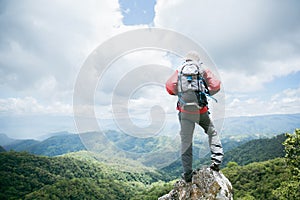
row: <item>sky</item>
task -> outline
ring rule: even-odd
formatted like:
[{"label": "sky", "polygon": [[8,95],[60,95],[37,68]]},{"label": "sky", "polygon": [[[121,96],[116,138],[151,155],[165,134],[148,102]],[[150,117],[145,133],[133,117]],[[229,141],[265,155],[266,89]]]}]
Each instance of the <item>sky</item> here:
[{"label": "sky", "polygon": [[[56,0],[0,0],[0,116],[2,120],[0,124],[0,131],[12,137],[21,138],[37,137],[52,131],[75,130],[73,125],[61,125],[62,117],[73,117],[73,97],[76,80],[85,61],[99,45],[124,32],[144,28],[160,28],[175,31],[188,37],[203,47],[215,64],[222,83],[222,90],[225,95],[225,117],[300,113],[300,107],[300,2],[296,0],[254,0],[250,1],[228,0],[221,1],[211,0],[151,0],[147,1],[135,0],[90,0],[86,1]],[[114,88],[122,76],[134,69],[139,65],[154,64],[162,64],[174,70],[180,62],[177,57],[162,51],[145,49],[126,54],[113,63],[105,76],[100,79],[95,94],[95,110],[97,117],[104,121],[113,117],[111,103]],[[176,120],[176,98],[168,96],[161,85],[153,85],[149,87],[141,87],[128,99],[130,114],[137,124],[146,119],[149,120],[149,107],[157,105],[161,105],[172,120]],[[61,123],[56,123],[54,119],[59,119]],[[37,130],[37,126],[45,126]]]}]

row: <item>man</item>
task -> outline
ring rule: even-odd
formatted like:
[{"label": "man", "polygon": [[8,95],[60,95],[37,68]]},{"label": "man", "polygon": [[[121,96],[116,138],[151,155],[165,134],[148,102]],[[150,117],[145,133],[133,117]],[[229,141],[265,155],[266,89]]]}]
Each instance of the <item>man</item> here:
[{"label": "man", "polygon": [[191,182],[192,178],[192,168],[193,156],[192,149],[193,135],[195,124],[200,125],[208,136],[210,151],[211,149],[211,158],[212,162],[210,166],[212,170],[218,171],[223,158],[223,150],[221,142],[211,119],[209,116],[206,97],[217,93],[220,89],[220,81],[215,78],[211,71],[207,69],[205,70],[201,68],[200,57],[197,52],[192,51],[186,54],[183,65],[167,80],[166,87],[169,94],[178,96],[177,110],[179,111],[178,115],[181,128],[180,132],[181,140],[181,157],[183,169],[182,178],[187,182]]}]

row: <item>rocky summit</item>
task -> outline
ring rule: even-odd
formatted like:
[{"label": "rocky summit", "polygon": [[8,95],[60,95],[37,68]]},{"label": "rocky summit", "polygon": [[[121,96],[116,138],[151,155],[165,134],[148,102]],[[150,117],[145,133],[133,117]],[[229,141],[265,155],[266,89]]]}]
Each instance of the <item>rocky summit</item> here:
[{"label": "rocky summit", "polygon": [[174,188],[167,194],[159,198],[158,200],[233,200],[233,189],[231,184],[229,180],[224,176],[222,172],[213,171],[209,168],[201,168],[193,172],[192,182],[187,183],[183,180],[179,180],[174,184]]}]

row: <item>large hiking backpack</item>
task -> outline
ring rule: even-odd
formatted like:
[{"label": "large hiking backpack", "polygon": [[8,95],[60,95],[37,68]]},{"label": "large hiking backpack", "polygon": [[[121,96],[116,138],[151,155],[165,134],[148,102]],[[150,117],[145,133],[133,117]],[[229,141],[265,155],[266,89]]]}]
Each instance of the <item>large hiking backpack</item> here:
[{"label": "large hiking backpack", "polygon": [[196,111],[202,108],[208,104],[207,99],[207,97],[206,97],[209,93],[207,85],[203,77],[203,71],[201,71],[200,64],[190,61],[186,61],[183,65],[180,71],[178,71],[178,103],[181,108],[187,111]]}]

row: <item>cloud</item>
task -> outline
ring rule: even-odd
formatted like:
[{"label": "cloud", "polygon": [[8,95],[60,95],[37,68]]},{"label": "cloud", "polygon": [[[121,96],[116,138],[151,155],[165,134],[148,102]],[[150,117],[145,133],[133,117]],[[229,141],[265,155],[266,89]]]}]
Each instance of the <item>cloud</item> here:
[{"label": "cloud", "polygon": [[[145,26],[124,26],[122,20],[121,9],[117,0],[90,0],[83,2],[79,0],[49,1],[44,0],[38,1],[25,0],[21,2],[5,0],[0,2],[0,89],[6,93],[0,94],[0,108],[1,114],[35,114],[39,113],[60,115],[72,113],[70,106],[72,101],[73,89],[78,73],[88,55],[101,43],[122,32]],[[300,42],[299,1],[261,1],[257,0],[246,2],[235,0],[220,1],[212,0],[157,0],[154,23],[150,26],[169,28],[190,37],[205,48],[217,64],[228,99],[228,110],[234,115],[247,115],[249,110],[265,112],[293,112],[292,106],[299,107],[296,102],[298,98],[294,90],[283,93],[284,98],[274,95],[271,104],[267,100],[257,97],[251,97],[251,93],[264,89],[264,85],[273,81],[276,77],[287,76],[292,73],[300,70]],[[135,83],[143,83],[145,79],[141,74],[133,77],[134,71],[141,66],[149,64],[167,66],[173,69],[175,62],[163,52],[155,51],[144,51],[140,49],[122,57],[111,65],[104,76],[100,78],[95,95],[95,108],[97,117],[111,118],[112,106],[112,95],[122,102],[119,106],[123,108],[128,102],[131,117],[147,117],[152,106],[161,105],[166,113],[176,117],[175,111],[176,97],[168,96],[163,87],[155,85],[147,85],[139,87],[129,97],[125,89],[134,88]],[[90,71],[90,80],[98,79],[96,71]],[[157,71],[152,71],[156,78],[168,79]],[[123,85],[117,84],[126,78],[134,78],[135,82],[128,81]],[[286,106],[279,111],[274,109],[282,103]],[[265,107],[266,111],[260,111],[259,106]],[[84,107],[82,113],[92,109]],[[162,36],[161,41],[170,39]],[[250,95],[242,96],[250,91]],[[132,9],[126,10],[132,14]],[[242,112],[236,112],[238,107]],[[235,92],[239,93],[231,97]],[[115,49],[107,52],[112,53]]]},{"label": "cloud", "polygon": [[292,89],[289,88],[271,96],[271,99],[265,99],[261,97],[257,96],[253,96],[252,98],[248,98],[248,96],[236,95],[232,96],[228,96],[227,99],[231,103],[228,103],[226,109],[226,113],[228,117],[233,116],[252,116],[256,115],[277,114],[294,113],[298,113],[300,109],[300,88]]},{"label": "cloud", "polygon": [[[284,77],[294,73],[300,71],[300,59],[295,57],[296,58],[291,58],[279,60],[269,61],[265,60],[261,60],[260,67],[256,72],[250,73],[243,71],[231,69],[220,69],[219,71],[221,75],[224,86],[226,92],[238,92],[243,93],[263,91],[266,85],[274,80],[279,77]],[[286,83],[281,83],[284,84]]]},{"label": "cloud", "polygon": [[[99,98],[101,101],[101,95],[105,94],[108,95],[112,95],[113,92],[116,95],[122,96],[127,95],[129,89],[137,89],[143,84],[149,82],[149,80],[153,80],[153,82],[160,80],[160,82],[168,78],[160,71],[161,67],[165,67],[170,68],[171,72],[172,65],[166,56],[166,53],[162,51],[156,50],[137,49],[136,51],[129,52],[129,53],[119,58],[110,65],[107,68],[99,80],[97,90],[100,94],[96,94],[97,99]],[[150,69],[158,69],[152,72]],[[106,101],[104,98],[102,101]]]},{"label": "cloud", "polygon": [[[141,50],[134,51],[121,57],[111,65],[108,68],[100,79],[98,85],[95,95],[96,111],[101,114],[100,118],[105,116],[112,115],[112,106],[116,110],[123,110],[125,117],[129,111],[131,118],[141,118],[145,119],[145,114],[150,113],[151,107],[156,106],[161,106],[166,113],[175,112],[176,100],[166,93],[164,84],[168,77],[174,70],[172,65],[166,52],[155,50]],[[103,106],[109,106],[111,109],[103,109]]]},{"label": "cloud", "polygon": [[[193,0],[182,0],[170,1],[158,0],[155,8],[156,14],[154,21],[155,26],[164,27],[175,30],[187,35],[202,45],[208,52],[216,63],[222,73],[224,79],[224,83],[230,87],[238,86],[237,90],[241,90],[244,82],[248,86],[242,88],[246,91],[252,91],[263,88],[264,83],[272,81],[274,78],[286,75],[300,70],[300,62],[299,58],[300,48],[300,25],[298,8],[300,7],[300,2],[292,0],[288,1],[261,1],[257,0],[246,2],[235,0],[218,1],[206,0],[199,1]],[[176,13],[175,17],[172,13]]]},{"label": "cloud", "polygon": [[20,2],[10,1],[5,1],[5,7],[1,10],[0,27],[0,56],[1,76],[0,83],[17,90],[30,90],[35,89],[36,83],[52,75],[57,81],[57,89],[65,90],[72,89],[76,75],[86,56],[101,42],[113,35],[118,26],[122,24],[121,20],[122,18],[119,9],[118,1],[96,1],[90,0],[83,3],[80,1],[32,1],[29,0]]},{"label": "cloud", "polygon": [[[74,1],[67,0],[61,1],[37,1],[27,0],[22,2],[10,1],[1,1],[0,19],[0,88],[4,93],[0,94],[0,99],[1,113],[21,115],[19,114],[44,114],[71,115],[70,105],[72,104],[73,89],[77,75],[87,56],[101,43],[121,31],[122,21],[122,17],[118,2],[117,0],[106,0],[102,1],[90,0],[83,2],[78,0]],[[124,27],[125,30],[129,28]]]},{"label": "cloud", "polygon": [[[106,0],[102,1],[90,0],[83,2],[78,0],[74,1],[67,0],[61,1],[35,1],[27,0],[22,2],[10,1],[1,1],[0,30],[0,89],[6,93],[0,94],[0,98],[3,98],[0,105],[5,113],[14,111],[19,114],[35,113],[34,106],[40,113],[54,113],[51,109],[58,108],[57,112],[62,114],[66,111],[55,105],[59,102],[67,106],[72,103],[73,92],[76,79],[80,69],[84,62],[96,47],[119,33],[129,30],[141,27],[145,27],[144,25],[134,26],[123,26],[121,11],[118,0]],[[133,64],[140,64],[143,59],[149,61],[151,60],[144,56],[138,61],[124,61],[129,64],[119,63],[123,66],[109,74],[107,79],[103,80],[104,88],[103,92],[111,94],[112,86],[111,82],[116,83],[122,75],[131,69]],[[22,105],[29,107],[25,109],[21,112],[18,108],[13,109],[8,107],[14,105]],[[97,74],[93,70],[90,77],[93,78]],[[107,99],[106,105],[111,102]],[[5,100],[6,97],[10,98]]]},{"label": "cloud", "polygon": [[72,106],[69,104],[64,104],[58,101],[46,106],[38,102],[38,100],[32,97],[27,97],[23,98],[12,98],[0,99],[0,113],[2,116],[14,114],[12,115],[40,115],[44,114],[51,115],[62,115],[71,116],[72,114]]}]

